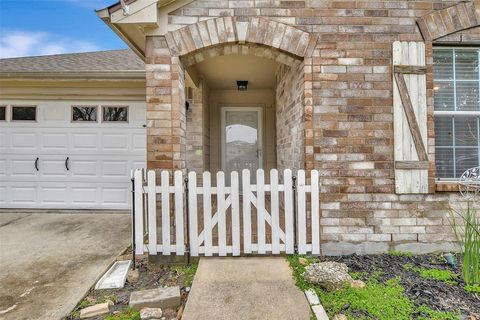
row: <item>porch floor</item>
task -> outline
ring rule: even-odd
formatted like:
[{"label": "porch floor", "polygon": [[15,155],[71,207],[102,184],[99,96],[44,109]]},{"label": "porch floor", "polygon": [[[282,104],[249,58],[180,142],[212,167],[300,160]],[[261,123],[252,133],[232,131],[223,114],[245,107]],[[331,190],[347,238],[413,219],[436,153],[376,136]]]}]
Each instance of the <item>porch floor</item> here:
[{"label": "porch floor", "polygon": [[208,320],[212,319],[223,320],[246,320],[250,319],[275,320],[280,319],[301,320],[310,319],[310,308],[304,295],[295,285],[290,267],[284,257],[237,257],[235,258],[201,258],[192,286],[183,316],[184,320]]}]

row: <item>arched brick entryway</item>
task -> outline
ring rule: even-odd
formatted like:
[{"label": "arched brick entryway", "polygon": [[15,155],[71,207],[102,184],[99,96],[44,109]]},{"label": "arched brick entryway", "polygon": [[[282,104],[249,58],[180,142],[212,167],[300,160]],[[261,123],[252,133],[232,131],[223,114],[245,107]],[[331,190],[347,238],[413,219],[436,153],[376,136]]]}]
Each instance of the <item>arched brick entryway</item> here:
[{"label": "arched brick entryway", "polygon": [[146,50],[147,94],[147,137],[148,167],[163,169],[185,169],[187,165],[186,160],[186,146],[185,75],[187,67],[198,62],[207,57],[222,55],[237,50],[251,54],[258,54],[284,64],[299,66],[304,75],[303,96],[304,149],[305,155],[304,166],[307,170],[313,168],[313,131],[312,114],[313,110],[312,87],[312,54],[317,42],[317,37],[297,28],[275,21],[251,16],[245,21],[240,21],[233,17],[221,17],[196,23],[168,33],[164,36],[148,37]]}]

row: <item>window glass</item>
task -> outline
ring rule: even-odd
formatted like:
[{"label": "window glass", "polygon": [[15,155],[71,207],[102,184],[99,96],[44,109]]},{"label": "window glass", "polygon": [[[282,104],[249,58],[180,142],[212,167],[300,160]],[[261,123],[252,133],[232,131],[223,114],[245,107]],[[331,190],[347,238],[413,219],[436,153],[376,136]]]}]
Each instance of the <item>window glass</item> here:
[{"label": "window glass", "polygon": [[36,107],[34,106],[12,106],[12,120],[15,121],[36,121]]},{"label": "window glass", "polygon": [[479,166],[480,134],[480,92],[479,66],[480,48],[434,48],[434,91],[436,163],[437,178],[454,179],[459,178],[466,169]]},{"label": "window glass", "polygon": [[128,120],[128,107],[124,106],[104,106],[103,109],[103,121],[108,122],[127,122]]},{"label": "window glass", "polygon": [[0,121],[5,121],[6,119],[6,106],[0,106]]},{"label": "window glass", "polygon": [[76,122],[87,121],[93,122],[97,121],[97,106],[73,106],[72,109],[72,121]]}]

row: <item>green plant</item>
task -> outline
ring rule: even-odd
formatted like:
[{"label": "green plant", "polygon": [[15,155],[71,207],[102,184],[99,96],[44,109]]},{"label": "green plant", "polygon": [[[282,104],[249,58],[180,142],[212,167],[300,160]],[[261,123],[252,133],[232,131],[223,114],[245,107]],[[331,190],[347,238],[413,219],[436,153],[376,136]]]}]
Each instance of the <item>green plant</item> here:
[{"label": "green plant", "polygon": [[406,270],[415,272],[420,274],[419,275],[423,278],[441,281],[445,283],[453,285],[457,285],[458,275],[449,270],[438,269],[432,268],[424,268],[416,267],[411,264],[406,264],[402,267]]},{"label": "green plant", "polygon": [[187,287],[191,286],[195,274],[198,266],[197,264],[193,264],[189,265],[180,265],[174,266],[174,268],[176,272],[179,276],[183,277],[183,283],[185,287]]},{"label": "green plant", "polygon": [[129,307],[125,308],[121,312],[114,315],[110,315],[105,318],[105,320],[140,320],[140,312]]},{"label": "green plant", "polygon": [[476,285],[466,285],[464,288],[466,292],[473,293],[479,293],[480,295],[480,285],[478,284],[474,284]]},{"label": "green plant", "polygon": [[[464,214],[459,210],[451,208],[453,215],[451,220],[452,226],[456,236],[462,247],[463,255],[462,273],[464,281],[469,285],[480,284],[480,218],[476,217],[476,212],[471,207],[470,202],[468,202]],[[457,216],[462,220],[462,224],[457,224]]]},{"label": "green plant", "polygon": [[450,312],[445,312],[433,310],[427,306],[425,305],[421,305],[423,306],[418,307],[416,311],[418,315],[417,319],[420,320],[458,320],[460,315],[458,313]]},{"label": "green plant", "polygon": [[409,252],[395,251],[389,251],[388,254],[394,256],[400,256],[409,257],[413,257],[413,253]]}]

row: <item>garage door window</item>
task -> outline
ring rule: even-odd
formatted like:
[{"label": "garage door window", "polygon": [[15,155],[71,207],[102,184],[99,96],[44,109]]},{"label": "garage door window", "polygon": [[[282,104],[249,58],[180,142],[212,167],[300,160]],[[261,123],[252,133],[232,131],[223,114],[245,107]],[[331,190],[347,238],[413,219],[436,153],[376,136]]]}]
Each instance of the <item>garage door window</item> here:
[{"label": "garage door window", "polygon": [[5,121],[6,119],[6,106],[0,106],[0,121]]},{"label": "garage door window", "polygon": [[128,122],[128,107],[126,106],[103,106],[103,121],[106,122]]},{"label": "garage door window", "polygon": [[36,121],[36,107],[34,106],[12,106],[12,121]]},{"label": "garage door window", "polygon": [[72,121],[75,122],[96,122],[97,120],[97,106],[72,106]]}]

